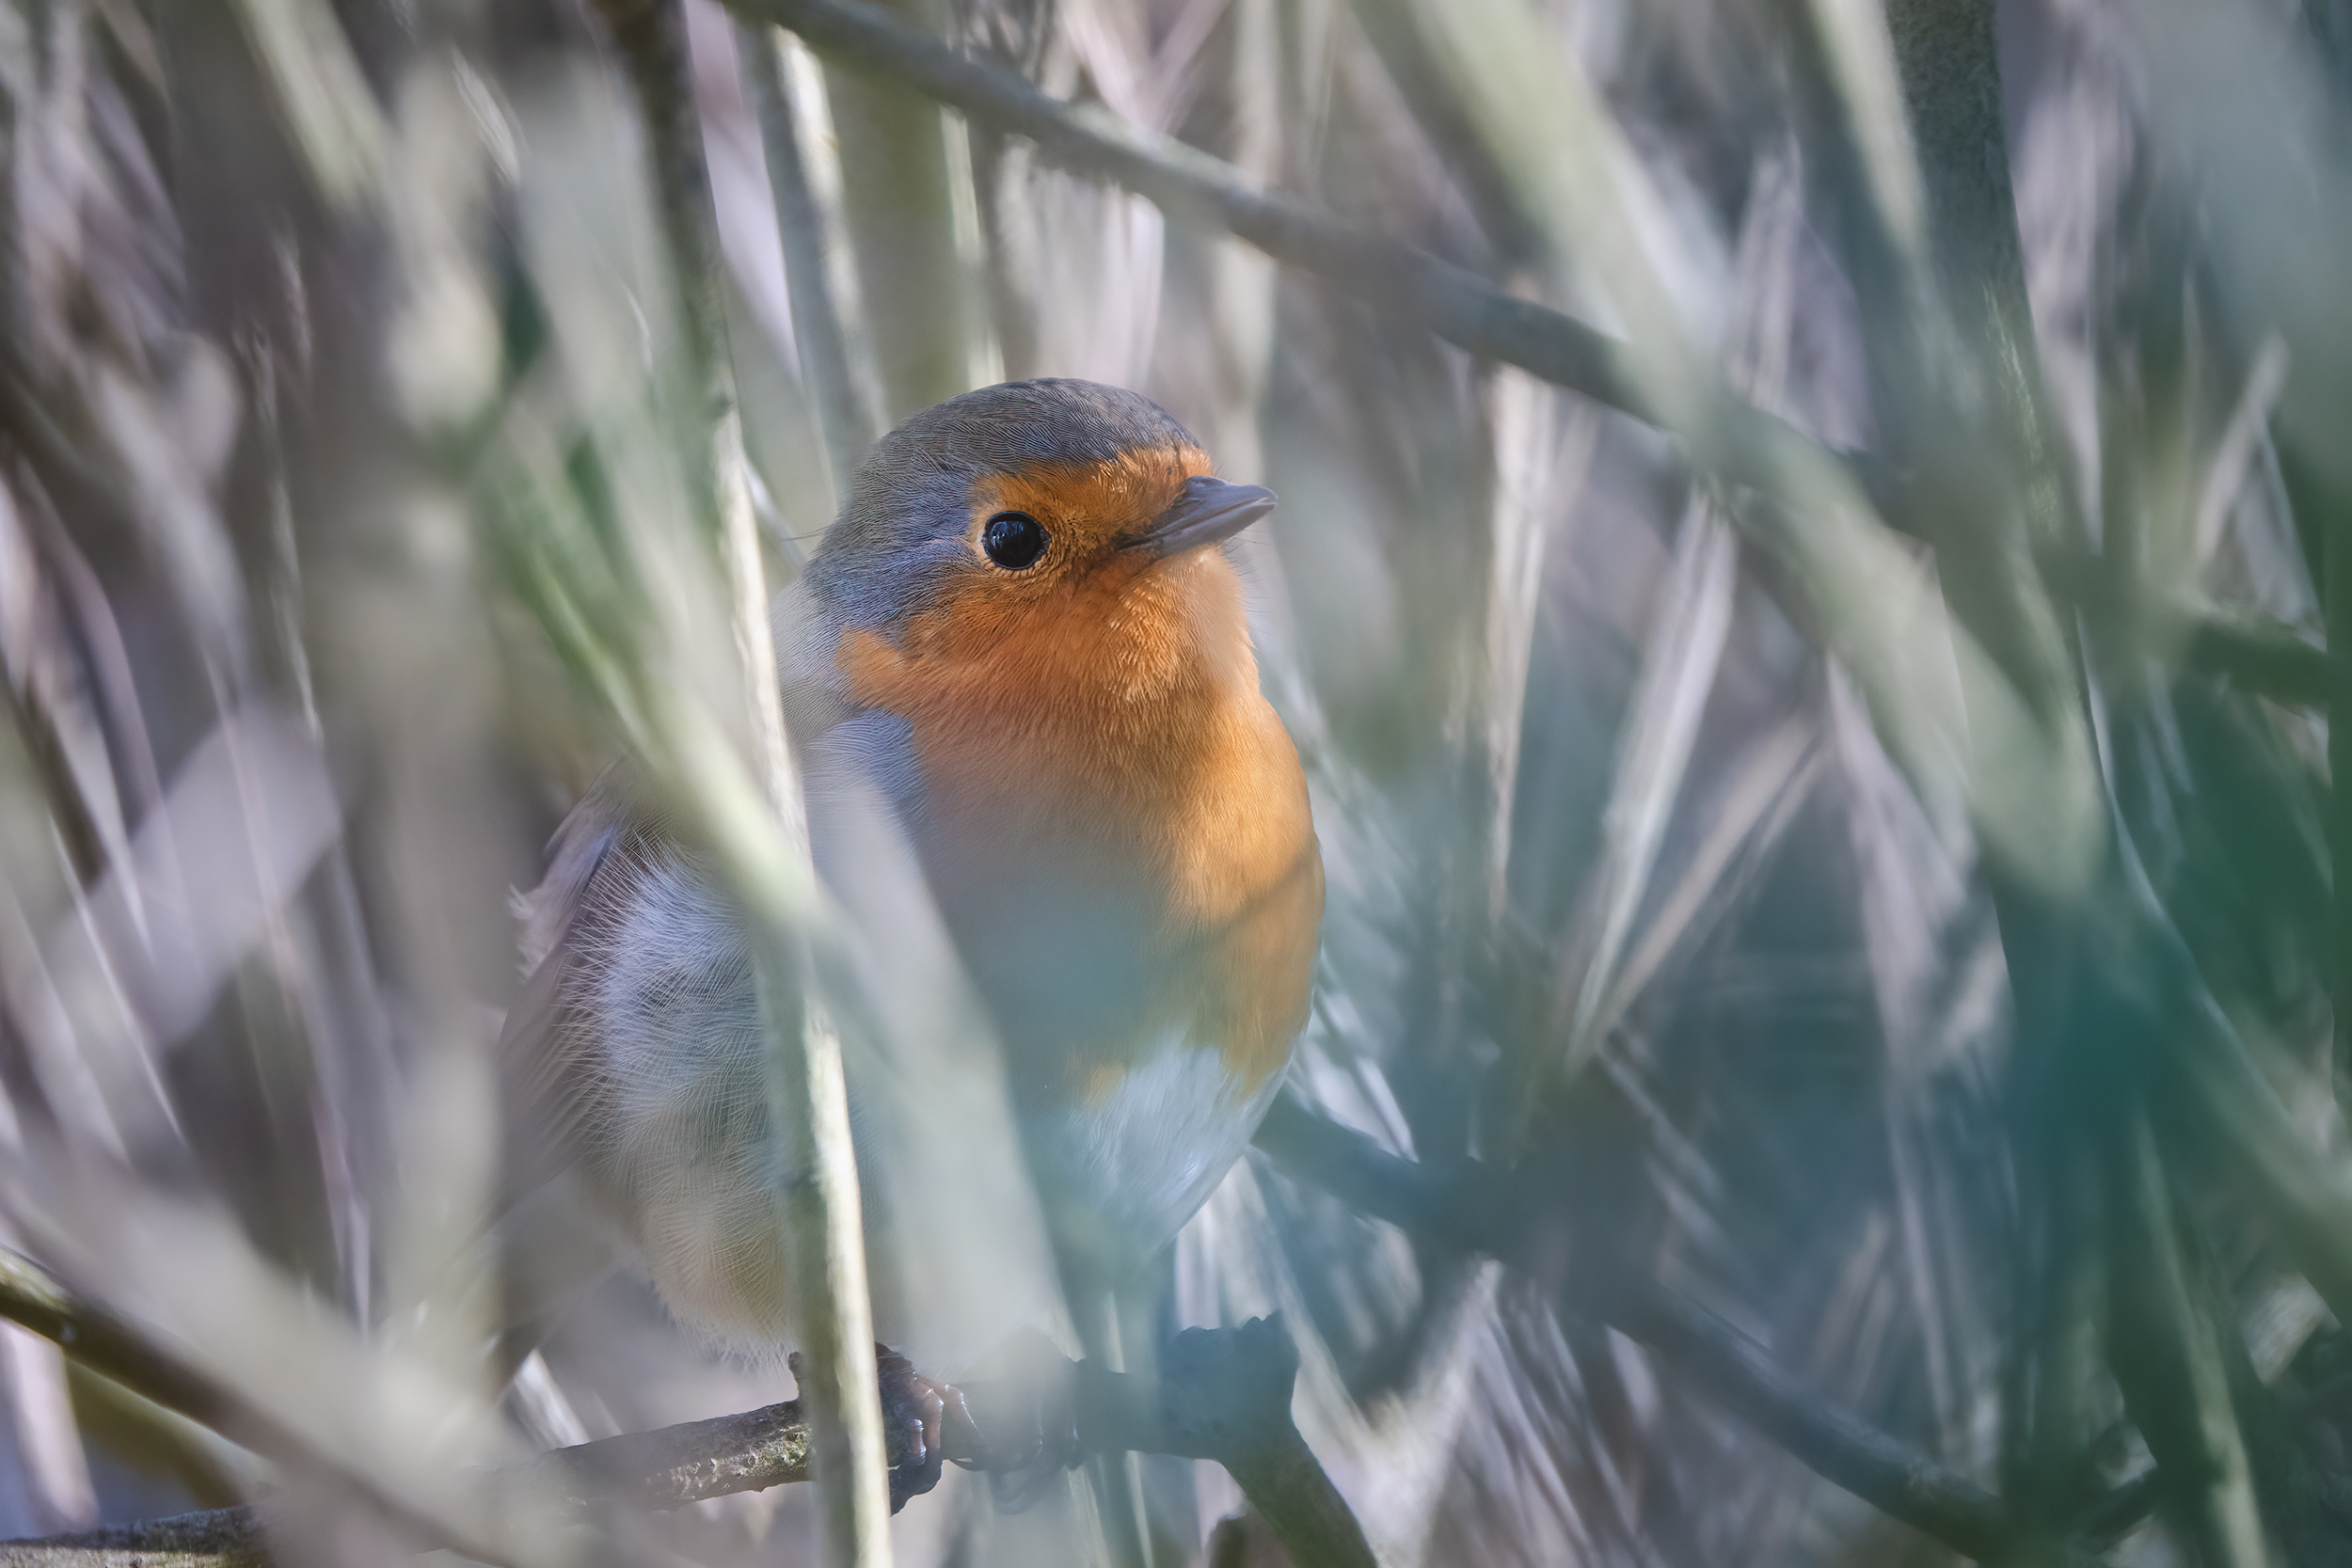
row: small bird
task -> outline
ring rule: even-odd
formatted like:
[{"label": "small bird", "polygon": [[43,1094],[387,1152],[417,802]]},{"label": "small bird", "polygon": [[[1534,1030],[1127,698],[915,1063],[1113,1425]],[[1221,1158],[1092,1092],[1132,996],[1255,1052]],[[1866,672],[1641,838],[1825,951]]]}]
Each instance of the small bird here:
[{"label": "small bird", "polygon": [[[1323,902],[1323,870],[1297,752],[1260,689],[1238,575],[1219,546],[1274,507],[1271,492],[1215,478],[1208,456],[1168,414],[1140,394],[1078,380],[1034,380],[974,390],[911,418],[875,446],[803,577],[777,600],[778,657],[789,731],[803,769],[820,874],[834,862],[834,803],[861,796],[884,801],[1003,1047],[1008,1098],[1047,1223],[1060,1252],[1107,1281],[1165,1245],[1239,1157],[1277,1089],[1306,1013]],[[716,1343],[769,1352],[792,1338],[772,1206],[759,1026],[740,927],[691,853],[609,774],[559,830],[548,877],[524,902],[532,980],[506,1032],[510,1068],[604,1219],[635,1250],[675,1318]]]}]

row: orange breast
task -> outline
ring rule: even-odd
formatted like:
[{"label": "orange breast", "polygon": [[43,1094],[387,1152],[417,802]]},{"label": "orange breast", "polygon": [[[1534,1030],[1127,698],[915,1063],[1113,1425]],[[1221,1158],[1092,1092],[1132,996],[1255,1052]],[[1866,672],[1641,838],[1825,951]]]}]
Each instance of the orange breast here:
[{"label": "orange breast", "polygon": [[1221,553],[1206,550],[1136,572],[1114,562],[1009,621],[995,610],[984,632],[958,626],[953,604],[894,644],[867,631],[845,633],[837,656],[855,701],[906,717],[925,786],[914,834],[944,912],[1002,1024],[1014,1072],[1035,1091],[1075,1097],[1103,1094],[1147,1046],[1181,1025],[1197,1043],[1216,1046],[1242,1083],[1252,1089],[1282,1066],[1305,1014],[1322,903],[1322,870],[1295,750],[1257,687],[1238,582]]}]

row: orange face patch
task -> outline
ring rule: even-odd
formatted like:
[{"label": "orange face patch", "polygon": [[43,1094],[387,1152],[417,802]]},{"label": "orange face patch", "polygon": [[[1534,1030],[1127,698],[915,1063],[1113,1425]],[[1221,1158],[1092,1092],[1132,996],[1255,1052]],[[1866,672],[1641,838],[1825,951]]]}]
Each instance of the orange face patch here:
[{"label": "orange face patch", "polygon": [[989,518],[1003,511],[1023,512],[1039,520],[1054,537],[1054,545],[1039,566],[1020,575],[1025,577],[1057,564],[1079,565],[1098,561],[1122,538],[1140,531],[1178,498],[1187,478],[1213,472],[1209,457],[1196,447],[1131,451],[1106,463],[1081,466],[1041,465],[1017,474],[986,477],[975,486],[968,535],[976,561],[986,563],[978,541]]},{"label": "orange face patch", "polygon": [[[1089,465],[1040,465],[1014,474],[986,476],[975,483],[969,501],[965,543],[969,563],[939,582],[933,601],[910,616],[898,643],[904,657],[928,660],[979,657],[1013,637],[1038,632],[1039,612],[1062,621],[1082,598],[1110,604],[1151,562],[1120,549],[1178,499],[1188,477],[1212,472],[1210,458],[1196,447],[1134,451],[1109,462]],[[1033,565],[1008,571],[988,559],[982,543],[990,519],[1009,511],[1026,514],[1045,529],[1050,542]]]}]

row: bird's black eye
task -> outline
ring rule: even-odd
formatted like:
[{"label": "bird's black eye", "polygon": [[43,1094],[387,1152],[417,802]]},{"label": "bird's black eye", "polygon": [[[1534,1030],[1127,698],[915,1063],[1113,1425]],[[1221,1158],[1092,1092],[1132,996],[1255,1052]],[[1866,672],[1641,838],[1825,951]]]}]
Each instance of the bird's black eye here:
[{"label": "bird's black eye", "polygon": [[994,515],[984,524],[982,546],[991,562],[1008,570],[1020,571],[1029,567],[1043,554],[1049,543],[1049,534],[1036,519],[1024,513],[1009,511]]}]

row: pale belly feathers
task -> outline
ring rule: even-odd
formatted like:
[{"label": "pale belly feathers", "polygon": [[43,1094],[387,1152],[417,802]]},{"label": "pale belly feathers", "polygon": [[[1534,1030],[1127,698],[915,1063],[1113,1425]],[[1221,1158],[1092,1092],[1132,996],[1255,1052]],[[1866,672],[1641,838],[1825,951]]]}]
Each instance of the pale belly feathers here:
[{"label": "pale belly feathers", "polygon": [[[692,857],[667,839],[639,839],[609,848],[594,875],[602,918],[578,939],[599,1027],[577,1045],[592,1055],[602,1090],[579,1139],[590,1187],[643,1261],[672,1315],[694,1333],[736,1352],[772,1356],[792,1339],[772,1182],[784,1155],[767,1110],[763,1040],[740,928]],[[820,866],[865,937],[865,987],[899,1014],[875,1034],[922,1037],[935,1053],[918,1061],[871,1060],[870,1042],[848,1030],[852,1121],[865,1196],[878,1334],[950,1367],[968,1360],[1042,1307],[1036,1215],[986,1140],[1006,1124],[1002,1077],[975,1064],[978,998],[937,981],[947,942],[926,900],[907,895],[914,865],[892,805],[910,782],[887,720],[844,723],[811,750],[808,781]],[[1248,1086],[1226,1067],[1214,1041],[1189,1040],[1177,1025],[1106,1088],[1077,1101],[1010,1108],[1038,1198],[1064,1238],[1100,1268],[1137,1265],[1171,1239],[1241,1154],[1281,1075]]]}]

